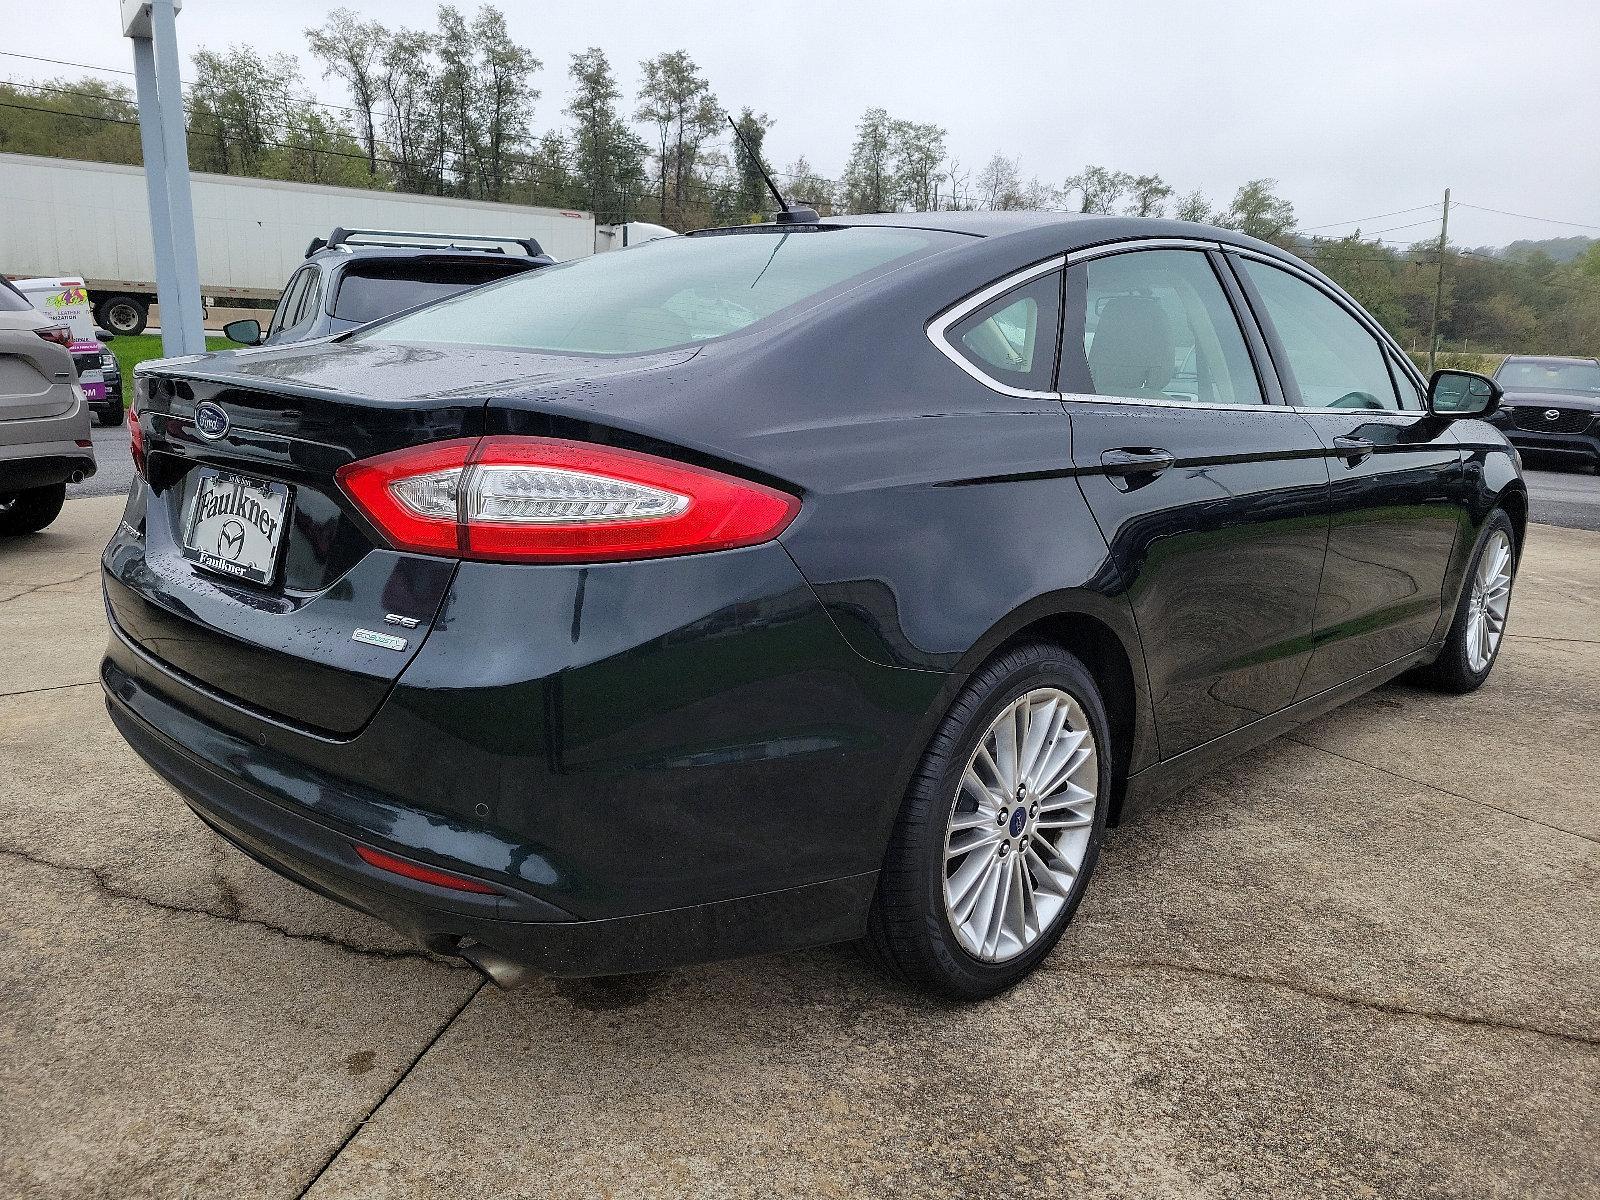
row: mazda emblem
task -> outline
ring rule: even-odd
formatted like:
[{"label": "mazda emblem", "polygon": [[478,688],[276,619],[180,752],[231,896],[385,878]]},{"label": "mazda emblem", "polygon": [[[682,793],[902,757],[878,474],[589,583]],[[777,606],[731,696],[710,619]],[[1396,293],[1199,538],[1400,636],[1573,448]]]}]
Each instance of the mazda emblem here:
[{"label": "mazda emblem", "polygon": [[195,410],[194,424],[199,433],[207,439],[216,440],[226,435],[230,427],[229,417],[221,407],[211,402],[202,402]]},{"label": "mazda emblem", "polygon": [[1546,421],[1555,421],[1559,419],[1561,412],[1557,409],[1546,409],[1543,414]]}]

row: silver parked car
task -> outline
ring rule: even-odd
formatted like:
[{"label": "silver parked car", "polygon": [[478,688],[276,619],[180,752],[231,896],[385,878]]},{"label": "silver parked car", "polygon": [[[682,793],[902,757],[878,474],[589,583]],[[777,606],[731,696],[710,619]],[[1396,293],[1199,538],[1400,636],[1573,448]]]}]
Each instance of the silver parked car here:
[{"label": "silver parked car", "polygon": [[70,346],[70,330],[32,307],[22,294],[0,278],[0,536],[33,533],[47,526],[61,512],[67,484],[94,475],[96,468],[90,433],[90,409],[79,383]]}]

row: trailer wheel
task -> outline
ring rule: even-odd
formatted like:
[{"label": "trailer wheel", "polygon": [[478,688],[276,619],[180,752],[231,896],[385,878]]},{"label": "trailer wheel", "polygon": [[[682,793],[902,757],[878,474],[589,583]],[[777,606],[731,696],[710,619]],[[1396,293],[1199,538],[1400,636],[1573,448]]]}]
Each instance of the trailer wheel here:
[{"label": "trailer wheel", "polygon": [[148,323],[148,307],[143,300],[124,294],[114,294],[99,300],[94,307],[95,320],[100,326],[118,335],[137,335],[144,331]]}]

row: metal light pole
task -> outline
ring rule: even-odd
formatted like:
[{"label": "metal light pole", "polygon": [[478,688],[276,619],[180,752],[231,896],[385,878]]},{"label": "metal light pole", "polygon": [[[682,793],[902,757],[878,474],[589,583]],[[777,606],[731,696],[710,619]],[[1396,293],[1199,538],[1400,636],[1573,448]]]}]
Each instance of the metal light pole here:
[{"label": "metal light pole", "polygon": [[183,0],[120,0],[124,32],[133,42],[138,111],[157,273],[157,291],[162,313],[163,352],[167,357],[204,352],[203,311],[199,281],[175,20]]}]

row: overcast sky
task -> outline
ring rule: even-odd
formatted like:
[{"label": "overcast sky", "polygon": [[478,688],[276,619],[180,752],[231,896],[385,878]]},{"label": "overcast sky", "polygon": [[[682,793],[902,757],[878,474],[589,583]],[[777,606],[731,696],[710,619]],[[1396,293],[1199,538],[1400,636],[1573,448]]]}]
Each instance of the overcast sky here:
[{"label": "overcast sky", "polygon": [[[1196,187],[1223,201],[1247,178],[1275,176],[1305,229],[1344,233],[1352,220],[1435,202],[1449,185],[1457,202],[1586,224],[1585,228],[1452,208],[1451,239],[1467,245],[1600,232],[1600,7],[1598,0],[1142,0],[1014,3],[989,0],[878,0],[874,3],[714,3],[709,0],[609,0],[605,3],[501,0],[513,34],[545,62],[534,121],[539,130],[563,123],[568,57],[592,44],[604,48],[618,72],[630,107],[640,59],[666,49],[685,48],[700,65],[724,108],[752,107],[774,118],[767,155],[778,168],[803,153],[824,176],[841,174],[857,118],[868,105],[947,128],[951,152],[975,170],[996,150],[1019,158],[1024,172],[1057,183],[1086,163],[1163,176],[1181,192]],[[124,68],[132,66],[115,1],[0,0],[3,50]],[[293,0],[187,0],[178,25],[182,51],[241,42],[300,55],[308,81],[324,99],[343,99],[336,85],[324,84],[304,47],[303,28],[321,22],[332,4]],[[346,0],[348,6],[391,25],[432,26],[435,5],[424,0]],[[1437,208],[1363,222],[1363,231],[1406,242],[1427,235]],[[74,71],[0,55],[0,79],[20,80]]]}]

